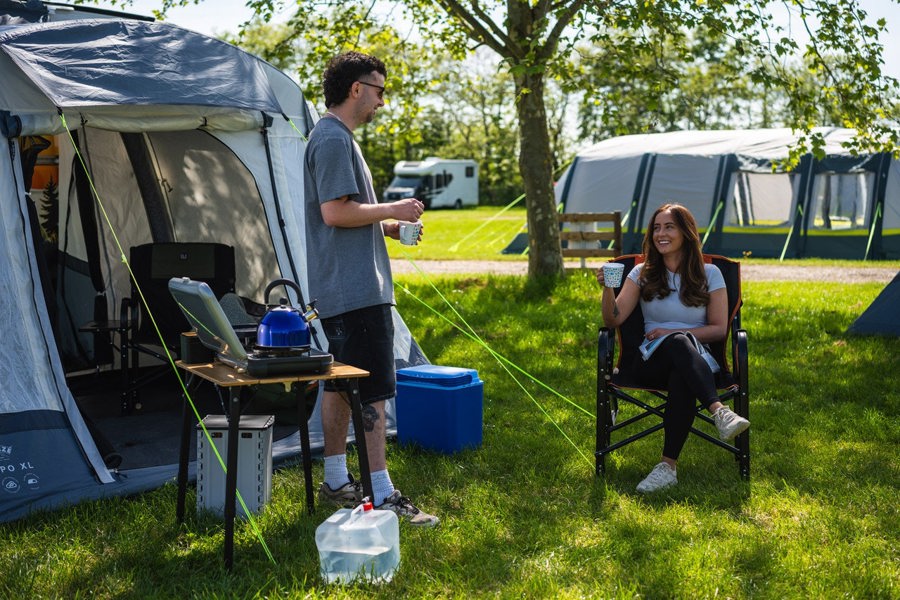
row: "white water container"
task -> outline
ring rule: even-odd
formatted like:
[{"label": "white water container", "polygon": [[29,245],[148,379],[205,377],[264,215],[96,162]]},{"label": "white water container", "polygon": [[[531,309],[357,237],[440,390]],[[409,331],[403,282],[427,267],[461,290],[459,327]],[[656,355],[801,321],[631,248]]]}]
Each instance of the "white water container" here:
[{"label": "white water container", "polygon": [[320,559],[320,570],[325,583],[348,583],[358,579],[370,582],[389,582],[400,563],[399,534],[399,524],[396,514],[388,510],[373,510],[371,503],[365,503],[353,509],[340,509],[318,526],[316,532],[316,543]]}]

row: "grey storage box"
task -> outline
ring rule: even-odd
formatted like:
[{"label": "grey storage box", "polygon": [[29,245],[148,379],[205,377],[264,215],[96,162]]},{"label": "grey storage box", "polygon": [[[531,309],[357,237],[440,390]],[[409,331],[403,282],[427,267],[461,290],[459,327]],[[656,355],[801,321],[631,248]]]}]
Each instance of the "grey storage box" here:
[{"label": "grey storage box", "polygon": [[[238,432],[237,489],[250,512],[257,513],[271,498],[273,426],[274,415],[241,415]],[[202,428],[197,425],[197,511],[209,510],[224,515],[226,478],[224,470]],[[212,443],[222,459],[226,460],[229,434],[227,418],[223,415],[208,415],[202,420],[212,439]],[[245,510],[236,499],[236,516],[246,517]]]}]

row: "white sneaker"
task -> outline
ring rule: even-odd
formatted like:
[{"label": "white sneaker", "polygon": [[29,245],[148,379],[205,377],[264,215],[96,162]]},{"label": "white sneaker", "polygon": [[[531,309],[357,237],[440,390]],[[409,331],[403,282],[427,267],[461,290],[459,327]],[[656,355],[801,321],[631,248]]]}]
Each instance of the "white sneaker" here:
[{"label": "white sneaker", "polygon": [[718,431],[720,439],[724,441],[730,440],[750,427],[750,422],[746,419],[738,415],[726,406],[723,406],[713,414],[713,419]]},{"label": "white sneaker", "polygon": [[672,468],[665,462],[659,462],[653,469],[644,480],[637,485],[637,491],[643,493],[651,493],[677,484],[676,470]]}]

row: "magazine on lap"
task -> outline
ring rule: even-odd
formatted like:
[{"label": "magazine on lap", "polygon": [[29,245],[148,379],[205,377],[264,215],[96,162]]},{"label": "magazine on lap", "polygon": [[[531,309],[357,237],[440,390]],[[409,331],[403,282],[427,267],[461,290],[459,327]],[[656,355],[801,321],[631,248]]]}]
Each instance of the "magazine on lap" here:
[{"label": "magazine on lap", "polygon": [[695,336],[689,332],[681,332],[675,331],[652,340],[645,338],[639,347],[643,360],[647,361],[654,352],[665,339],[674,334],[679,333],[683,333],[691,342],[710,367],[713,373],[719,373],[720,367],[705,345],[699,342]]}]

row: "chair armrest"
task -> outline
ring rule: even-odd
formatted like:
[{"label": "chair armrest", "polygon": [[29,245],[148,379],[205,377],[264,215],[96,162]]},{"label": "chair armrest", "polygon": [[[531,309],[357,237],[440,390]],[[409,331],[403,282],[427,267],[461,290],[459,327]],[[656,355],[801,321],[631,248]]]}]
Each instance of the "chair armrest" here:
[{"label": "chair armrest", "polygon": [[137,316],[136,312],[137,306],[136,301],[126,297],[121,300],[119,318],[120,322],[125,328],[130,329],[136,325]]},{"label": "chair armrest", "polygon": [[[602,326],[598,333],[598,349],[596,387],[597,413],[597,449],[608,446],[610,441],[607,426],[615,424],[618,411],[618,402],[615,396],[610,393],[610,384],[613,374],[613,364],[616,342],[616,331]],[[597,469],[599,474],[603,469],[603,459],[598,455]]]},{"label": "chair armrest", "polygon": [[615,352],[616,340],[615,331],[606,327],[601,327],[598,332],[598,364],[597,362],[598,377],[602,376],[607,380],[612,376],[613,370],[613,363]]},{"label": "chair armrest", "polygon": [[747,390],[748,380],[748,365],[749,361],[748,338],[748,334],[746,330],[742,329],[735,329],[732,335],[732,359],[734,371],[734,375],[739,385],[743,390]]}]

